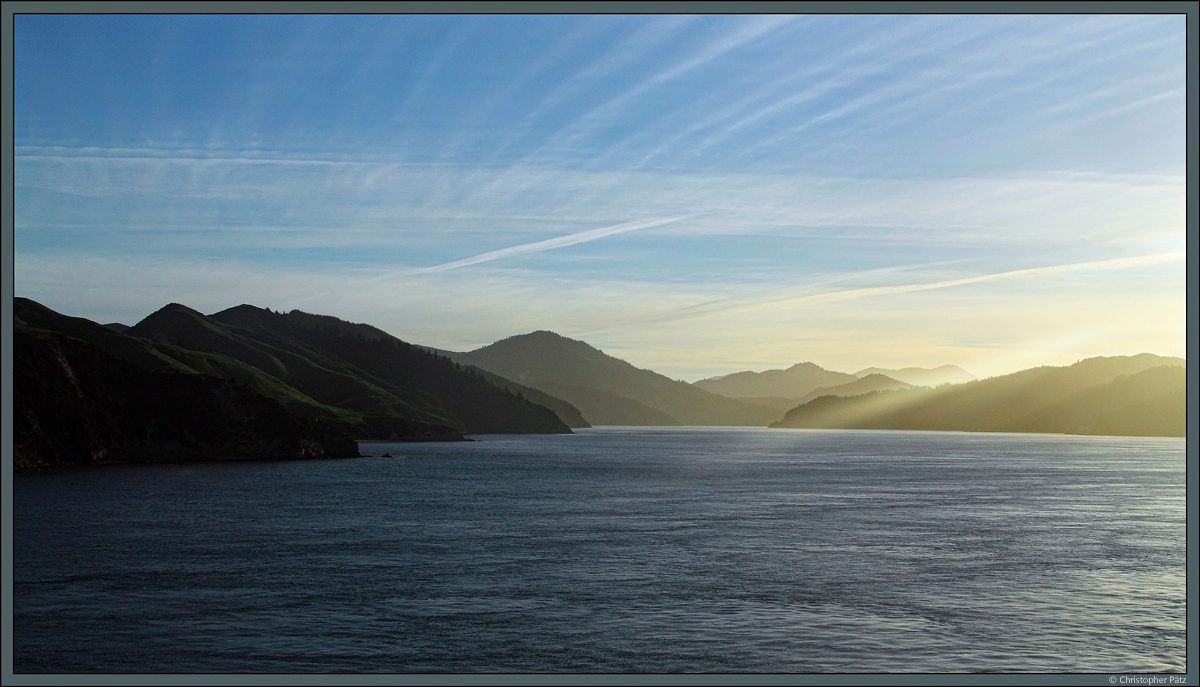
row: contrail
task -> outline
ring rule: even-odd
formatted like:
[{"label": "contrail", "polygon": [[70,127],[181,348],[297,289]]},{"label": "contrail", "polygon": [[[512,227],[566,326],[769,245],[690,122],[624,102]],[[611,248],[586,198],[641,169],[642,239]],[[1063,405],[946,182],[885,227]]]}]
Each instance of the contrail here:
[{"label": "contrail", "polygon": [[438,272],[491,261],[503,258],[555,249],[587,242],[622,233],[664,225],[682,220],[685,216],[661,219],[641,220],[588,230],[544,240],[486,252],[467,258],[428,267],[411,270],[409,274],[417,274]]},{"label": "contrail", "polygon": [[[623,319],[575,333],[581,335],[626,326],[632,323],[645,322],[663,323],[698,318],[727,312],[848,300],[893,294],[938,289],[983,282],[1044,276],[1080,271],[1129,268],[1185,260],[1185,251],[1174,252],[1006,271],[948,280],[874,287],[853,288],[792,297],[762,297],[752,300],[711,301],[688,307],[654,313],[641,320]],[[893,271],[895,267],[868,271],[872,273]],[[902,267],[907,270],[918,265]]]},{"label": "contrail", "polygon": [[860,288],[782,299],[766,303],[770,305],[827,302],[853,299],[881,295],[937,289],[982,282],[1050,275],[1079,271],[1128,268],[1184,260],[1187,255],[1184,251],[1077,263],[1044,267],[1020,269],[956,279],[913,284]]}]

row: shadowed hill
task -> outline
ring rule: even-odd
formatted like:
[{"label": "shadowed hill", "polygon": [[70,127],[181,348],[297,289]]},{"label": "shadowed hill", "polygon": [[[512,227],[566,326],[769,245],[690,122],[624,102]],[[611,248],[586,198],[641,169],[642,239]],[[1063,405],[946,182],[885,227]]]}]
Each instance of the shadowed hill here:
[{"label": "shadowed hill", "polygon": [[593,422],[598,425],[665,426],[678,426],[684,423],[664,412],[633,399],[620,396],[589,387],[559,384],[544,383],[544,388],[559,396],[574,398],[587,407]]},{"label": "shadowed hill", "polygon": [[17,297],[13,302],[15,324],[56,332],[92,343],[111,355],[148,370],[159,371],[196,372],[191,367],[164,353],[151,343],[84,318],[66,316],[30,299]]},{"label": "shadowed hill", "polygon": [[410,440],[461,439],[461,432],[570,432],[554,412],[484,380],[481,374],[461,369],[448,359],[424,353],[373,327],[348,323],[335,318],[297,313],[286,315],[244,305],[210,317],[179,304],[167,305],[124,333],[88,320],[61,315],[28,299],[16,299],[17,321],[89,341],[120,359],[149,370],[208,375],[235,380],[285,406],[293,415],[338,425],[359,439]]},{"label": "shadowed hill", "polygon": [[[282,384],[284,389],[292,389],[297,397],[311,399],[321,406],[349,411],[351,417],[380,423],[389,418],[461,429],[433,399],[401,399],[375,384],[338,369],[324,366],[311,358],[311,352],[295,347],[299,352],[275,345],[276,341],[261,341],[240,328],[227,326],[185,306],[171,303],[138,323],[128,333],[156,342],[237,361]],[[393,432],[358,434],[359,438],[386,438]]]},{"label": "shadowed hill", "polygon": [[810,362],[803,362],[782,370],[768,370],[761,372],[746,371],[698,381],[693,385],[707,391],[732,398],[746,399],[758,397],[775,397],[799,400],[815,389],[834,387],[854,382],[858,379],[853,375],[826,370]]},{"label": "shadowed hill", "polygon": [[146,370],[106,353],[102,348],[70,336],[17,324],[14,328],[14,470],[22,472],[111,463],[338,457],[358,456],[355,441],[335,427],[294,417],[276,402],[252,392],[236,382],[205,375]]},{"label": "shadowed hill", "polygon": [[[489,382],[514,394],[525,398],[530,401],[553,410],[562,422],[571,428],[587,428],[592,426],[575,406],[559,397],[551,395],[543,391],[514,381],[476,366],[459,362],[463,368],[481,376]],[[463,353],[425,346],[416,346],[420,349],[439,357],[445,357],[456,361]]]},{"label": "shadowed hill", "polygon": [[764,425],[779,417],[778,411],[719,396],[648,370],[639,369],[627,362],[607,355],[584,342],[570,339],[548,331],[540,331],[505,339],[472,352],[453,355],[456,361],[475,366],[566,400],[580,410],[587,421],[593,424],[611,423],[647,425],[676,424],[697,425]]},{"label": "shadowed hill", "polygon": [[592,426],[575,406],[560,398],[528,386],[516,383],[503,377],[474,366],[467,365],[462,368],[478,375],[493,385],[507,390],[511,393],[552,410],[564,424],[571,428],[586,428]]},{"label": "shadowed hill", "polygon": [[[379,436],[403,436],[405,425],[397,425],[389,429],[386,422],[378,420],[369,428],[363,424],[362,414],[320,403],[274,377],[252,366],[225,355],[193,350],[166,343],[147,340],[132,333],[123,334],[107,325],[100,325],[89,320],[62,315],[31,300],[19,298],[14,300],[16,320],[44,330],[66,334],[93,344],[117,358],[151,371],[168,371],[209,375],[238,381],[255,392],[279,402],[297,417],[342,423],[348,431],[361,438],[383,433]],[[430,425],[420,433],[427,435],[443,433]],[[185,314],[189,309],[178,306]]]},{"label": "shadowed hill", "polygon": [[1008,432],[1054,432],[1083,434],[1183,436],[1185,417],[1184,360],[1143,354],[1135,356],[1086,359],[1068,367],[1039,367],[999,377],[933,389],[923,388],[871,393],[850,397],[822,396],[792,410],[775,427],[938,430]]},{"label": "shadowed hill", "polygon": [[570,429],[554,411],[525,396],[520,390],[513,391],[491,383],[484,376],[445,357],[430,353],[368,325],[348,323],[335,318],[293,311],[285,315],[242,306],[212,316],[218,322],[235,321],[262,340],[307,351],[317,360],[371,382],[399,396],[426,399],[438,403],[470,433],[569,433]]},{"label": "shadowed hill", "polygon": [[447,359],[430,354],[373,327],[295,311],[286,315],[244,304],[209,317],[173,303],[136,324],[130,332],[147,338],[237,359],[276,378],[322,404],[361,413],[365,421],[377,422],[390,417],[452,427],[468,433],[570,432],[552,411],[496,386]]}]

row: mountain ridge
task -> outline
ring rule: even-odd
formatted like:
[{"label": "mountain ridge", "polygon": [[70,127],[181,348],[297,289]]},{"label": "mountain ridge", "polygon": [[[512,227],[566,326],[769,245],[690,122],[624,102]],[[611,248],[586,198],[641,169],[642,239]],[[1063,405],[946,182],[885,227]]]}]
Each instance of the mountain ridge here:
[{"label": "mountain ridge", "polygon": [[969,382],[979,378],[957,365],[948,364],[933,368],[908,367],[897,369],[889,369],[874,367],[866,368],[852,374],[860,378],[873,374],[881,374],[895,380],[915,386],[923,386],[934,387],[948,383],[955,384]]},{"label": "mountain ridge", "polygon": [[[295,312],[287,315],[245,304],[208,316],[179,303],[167,304],[124,332],[80,318],[65,316],[28,299],[15,299],[15,321],[70,335],[100,346],[114,356],[145,369],[214,376],[235,380],[284,405],[293,415],[341,426],[361,439],[406,440],[461,439],[461,433],[567,432],[571,429],[550,410],[511,390],[487,381],[480,373],[464,370],[446,358],[427,354],[371,326],[348,323],[335,318]],[[367,362],[358,366],[349,358],[366,353]]]},{"label": "mountain ridge", "polygon": [[746,425],[763,426],[781,416],[775,409],[749,404],[711,393],[609,355],[585,342],[571,339],[547,330],[537,330],[531,333],[510,336],[470,352],[452,355],[454,361],[475,366],[566,400],[578,408],[589,423],[604,424],[595,418],[621,419],[621,424]]},{"label": "mountain ridge", "polygon": [[[1186,370],[1184,359],[1144,354],[1132,356],[1094,357],[1063,367],[1044,366],[963,384],[874,392],[852,397],[821,396],[791,410],[771,427],[962,431],[1088,433],[1127,435],[1182,436],[1185,428],[1186,391],[1184,381]],[[1121,398],[1141,398],[1140,402],[1122,403]],[[1095,398],[1104,398],[1107,410],[1098,406]],[[1166,369],[1140,378],[1144,372],[1160,368]],[[1124,417],[1112,408],[1124,408]],[[1162,382],[1157,391],[1151,381]]]},{"label": "mountain ridge", "polygon": [[798,399],[817,389],[838,386],[856,381],[857,377],[844,373],[827,370],[811,362],[800,362],[782,370],[768,370],[761,372],[744,371],[697,381],[692,385],[710,392],[733,398],[773,397]]}]

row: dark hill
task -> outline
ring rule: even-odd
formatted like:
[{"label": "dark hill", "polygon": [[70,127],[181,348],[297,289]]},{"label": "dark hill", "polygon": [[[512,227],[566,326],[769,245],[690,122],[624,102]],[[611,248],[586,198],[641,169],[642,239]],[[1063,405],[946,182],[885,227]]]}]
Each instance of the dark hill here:
[{"label": "dark hill", "polygon": [[[151,341],[137,336],[131,331],[126,334],[83,318],[65,316],[28,299],[18,298],[14,300],[15,321],[45,330],[64,334],[89,342],[117,358],[151,371],[170,371],[209,375],[238,381],[257,393],[277,401],[299,417],[346,424],[347,431],[364,438],[382,432],[382,436],[403,436],[404,432],[401,426],[389,429],[375,425],[370,430],[364,425],[362,415],[320,403],[257,368],[222,354],[197,351],[158,341]],[[190,309],[178,305],[174,310],[184,318],[192,317]],[[430,428],[421,433],[428,434]]]},{"label": "dark hill", "polygon": [[[364,424],[360,438],[401,439],[403,431],[388,429],[394,420],[450,428],[461,432],[568,431],[548,410],[532,407],[511,395],[452,369],[451,362],[424,355],[415,360],[405,354],[407,345],[387,335],[364,336],[362,327],[302,326],[289,321],[290,316],[244,305],[209,317],[173,303],[136,324],[130,332],[149,339],[238,360],[274,378],[324,406],[349,411]],[[427,389],[411,383],[413,378],[450,379],[457,383],[441,389]],[[479,390],[484,397],[470,398],[471,390]],[[298,318],[311,325],[315,318]],[[446,405],[456,405],[457,414]],[[399,379],[406,372],[409,380]]]},{"label": "dark hill", "polygon": [[356,378],[424,412],[447,417],[468,433],[569,433],[570,429],[552,410],[531,400],[518,391],[514,392],[491,383],[481,375],[442,356],[430,353],[368,325],[345,322],[336,318],[294,311],[284,314],[243,305],[212,315],[212,320],[262,344],[311,360],[325,369]]},{"label": "dark hill", "polygon": [[356,442],[333,426],[296,418],[275,402],[254,393],[235,382],[205,375],[146,370],[114,357],[94,345],[75,338],[18,324],[14,328],[14,470],[24,472],[109,463],[341,457],[358,456]]},{"label": "dark hill", "polygon": [[[294,341],[223,323],[184,306],[171,304],[150,315],[132,328],[130,333],[153,341],[166,343],[192,350],[228,357],[251,366],[322,404],[373,416],[387,416],[454,427],[458,424],[435,399],[418,393],[398,395],[345,369],[343,365]],[[279,316],[264,310],[272,318]]]},{"label": "dark hill", "polygon": [[573,429],[590,427],[591,425],[574,405],[557,397],[531,387],[517,383],[477,367],[468,365],[462,368],[478,375],[493,385],[502,388],[519,397],[523,397],[532,402],[552,410],[564,424]]},{"label": "dark hill", "polygon": [[83,318],[65,316],[28,298],[14,298],[14,323],[60,333],[92,343],[111,355],[148,370],[163,371],[196,372],[192,368],[161,352],[153,344]]},{"label": "dark hill", "polygon": [[552,411],[485,380],[480,373],[461,369],[448,359],[420,352],[414,355],[411,346],[375,328],[302,313],[283,314],[243,305],[212,317],[173,303],[144,319],[126,333],[83,319],[64,316],[27,299],[18,299],[16,310],[21,322],[81,338],[134,365],[156,371],[176,371],[232,379],[284,405],[295,416],[335,424],[359,439],[406,440],[461,440],[461,433],[570,432]]},{"label": "dark hill", "polygon": [[581,386],[545,383],[543,387],[558,396],[574,398],[587,407],[593,422],[598,425],[656,426],[678,426],[684,424],[677,419],[657,409],[633,399],[620,396],[589,387]]},{"label": "dark hill", "polygon": [[584,342],[570,339],[548,331],[537,332],[511,337],[474,351],[455,355],[455,361],[475,366],[566,400],[580,410],[587,421],[593,424],[605,424],[599,418],[624,424],[656,425],[665,424],[710,425],[764,425],[780,416],[777,411],[713,394],[607,355]]},{"label": "dark hill", "polygon": [[[465,364],[463,368],[478,374],[491,383],[554,411],[562,422],[573,429],[590,427],[591,425],[577,408],[563,399],[526,385],[520,384],[507,378],[473,365]],[[438,357],[445,357],[456,361],[463,353],[425,346],[416,346],[419,348]]]}]

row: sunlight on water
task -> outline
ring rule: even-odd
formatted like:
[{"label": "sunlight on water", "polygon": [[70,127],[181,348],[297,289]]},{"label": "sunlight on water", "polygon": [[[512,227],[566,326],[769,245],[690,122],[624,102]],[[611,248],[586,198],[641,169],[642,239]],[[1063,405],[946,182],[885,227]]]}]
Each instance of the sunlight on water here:
[{"label": "sunlight on water", "polygon": [[1182,671],[1185,667],[1185,442],[1173,439],[786,430],[597,428],[566,436],[487,436],[468,444],[363,444],[363,460],[114,467],[16,479],[14,632],[15,672],[422,672],[426,671],[823,672],[1137,672]]}]

